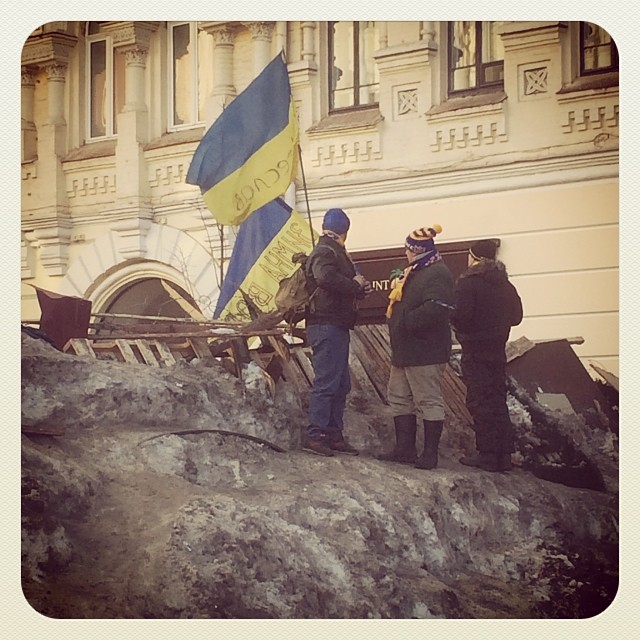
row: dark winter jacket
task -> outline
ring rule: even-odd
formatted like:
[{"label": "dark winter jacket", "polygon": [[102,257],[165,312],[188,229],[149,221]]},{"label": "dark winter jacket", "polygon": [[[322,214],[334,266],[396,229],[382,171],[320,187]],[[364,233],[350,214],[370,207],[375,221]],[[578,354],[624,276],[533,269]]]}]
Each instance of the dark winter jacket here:
[{"label": "dark winter jacket", "polygon": [[412,271],[407,276],[402,291],[402,298],[394,304],[391,316],[388,320],[393,365],[400,367],[429,365],[448,362],[451,350],[451,333],[449,323],[450,310],[446,305],[453,305],[453,278],[450,271],[441,259],[434,263]]},{"label": "dark winter jacket", "polygon": [[521,300],[514,286],[510,283],[504,264],[499,261],[483,261],[467,269],[458,280],[455,290],[455,309],[452,320],[457,338],[463,347],[481,347],[485,344],[504,344],[508,340],[510,328],[517,325],[522,321],[523,311]]},{"label": "dark winter jacket", "polygon": [[326,324],[351,329],[355,326],[357,315],[357,299],[365,297],[363,289],[353,278],[356,274],[354,266],[347,254],[345,248],[328,236],[322,236],[307,260],[305,265],[307,276],[309,293],[313,296],[309,304],[306,320],[307,324]]}]

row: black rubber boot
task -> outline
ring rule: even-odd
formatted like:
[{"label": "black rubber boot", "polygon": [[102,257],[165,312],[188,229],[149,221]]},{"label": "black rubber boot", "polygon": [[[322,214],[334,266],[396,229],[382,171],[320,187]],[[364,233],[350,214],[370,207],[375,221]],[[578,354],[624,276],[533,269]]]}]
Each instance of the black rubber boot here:
[{"label": "black rubber boot", "polygon": [[486,471],[495,472],[505,470],[500,468],[499,458],[501,454],[484,452],[480,452],[475,456],[467,456],[460,458],[460,462],[465,465],[479,468]]},{"label": "black rubber boot", "polygon": [[416,449],[415,445],[416,437],[417,420],[415,415],[409,414],[407,415],[394,416],[394,423],[396,435],[396,444],[394,449],[390,452],[379,455],[377,459],[385,461],[414,464],[416,460]]},{"label": "black rubber boot", "polygon": [[438,449],[441,436],[443,429],[443,421],[433,421],[423,420],[424,434],[424,448],[422,454],[416,461],[415,467],[422,469],[433,469],[437,467],[438,461]]}]

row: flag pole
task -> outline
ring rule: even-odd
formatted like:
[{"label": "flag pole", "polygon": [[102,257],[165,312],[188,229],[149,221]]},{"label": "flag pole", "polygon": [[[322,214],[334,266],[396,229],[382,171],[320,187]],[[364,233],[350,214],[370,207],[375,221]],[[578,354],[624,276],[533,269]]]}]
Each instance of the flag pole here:
[{"label": "flag pole", "polygon": [[307,215],[309,223],[312,246],[315,247],[315,241],[311,218],[307,187],[302,158],[301,146],[298,143],[298,151],[304,191],[307,209]]}]

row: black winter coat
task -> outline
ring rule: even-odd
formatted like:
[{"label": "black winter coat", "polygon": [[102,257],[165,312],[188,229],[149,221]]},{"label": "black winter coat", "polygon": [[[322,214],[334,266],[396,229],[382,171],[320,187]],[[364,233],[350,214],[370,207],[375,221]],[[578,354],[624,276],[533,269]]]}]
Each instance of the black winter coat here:
[{"label": "black winter coat", "polygon": [[321,236],[316,246],[306,261],[307,286],[309,293],[313,295],[308,308],[306,319],[307,324],[326,324],[351,329],[355,326],[357,315],[357,299],[364,297],[364,289],[353,279],[356,274],[354,266],[347,254],[345,248],[328,236]]},{"label": "black winter coat", "polygon": [[455,310],[452,317],[452,322],[457,338],[463,347],[478,347],[498,343],[504,344],[508,340],[510,328],[519,324],[524,316],[521,299],[515,288],[509,280],[504,264],[499,261],[483,261],[469,268],[458,280],[455,290]]},{"label": "black winter coat", "polygon": [[410,272],[403,287],[401,300],[394,304],[391,317],[388,321],[393,365],[400,367],[445,363],[449,361],[451,350],[451,332],[449,324],[450,311],[445,305],[453,305],[453,277],[445,263],[441,260]]}]

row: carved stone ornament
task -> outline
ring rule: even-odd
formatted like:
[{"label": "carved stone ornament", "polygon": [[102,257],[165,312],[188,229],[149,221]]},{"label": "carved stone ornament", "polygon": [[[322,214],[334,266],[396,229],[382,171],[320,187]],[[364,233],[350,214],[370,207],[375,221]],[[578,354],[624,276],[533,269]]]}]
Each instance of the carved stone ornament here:
[{"label": "carved stone ornament", "polygon": [[250,22],[245,24],[250,32],[254,40],[264,40],[271,41],[272,35],[274,28],[274,22]]}]

